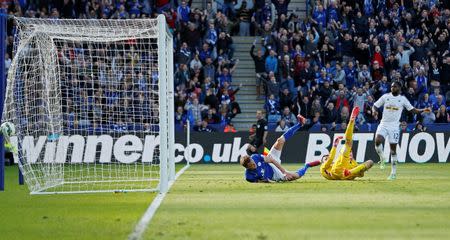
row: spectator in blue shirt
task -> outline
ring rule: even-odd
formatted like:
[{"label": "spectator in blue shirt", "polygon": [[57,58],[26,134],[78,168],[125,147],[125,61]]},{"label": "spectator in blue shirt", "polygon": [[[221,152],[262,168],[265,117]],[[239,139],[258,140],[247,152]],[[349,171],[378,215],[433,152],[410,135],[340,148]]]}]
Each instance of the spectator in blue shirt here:
[{"label": "spectator in blue shirt", "polygon": [[420,88],[421,93],[425,93],[428,92],[428,88],[427,86],[428,82],[428,78],[425,75],[425,71],[422,67],[419,71],[419,73],[416,77],[415,79],[416,79],[419,90]]},{"label": "spectator in blue shirt", "polygon": [[327,18],[328,22],[334,22],[332,21],[338,22],[339,20],[339,10],[336,6],[336,5],[335,1],[331,1],[330,6],[328,6],[327,11]]},{"label": "spectator in blue shirt", "polygon": [[199,58],[202,62],[203,63],[205,63],[207,58],[213,58],[213,52],[210,48],[210,47],[208,43],[204,43],[201,50],[200,49],[199,54],[198,52]]},{"label": "spectator in blue shirt", "polygon": [[318,25],[320,30],[322,30],[327,26],[326,24],[327,22],[326,13],[324,10],[323,5],[319,4],[317,8],[313,13],[313,22]]},{"label": "spectator in blue shirt", "polygon": [[270,50],[270,54],[269,55],[266,59],[265,64],[265,68],[267,73],[272,72],[274,72],[276,74],[278,70],[278,60],[276,56],[276,54],[274,50]]},{"label": "spectator in blue shirt", "polygon": [[190,17],[190,13],[191,11],[189,6],[187,6],[187,4],[185,0],[184,0],[180,3],[182,4],[177,8],[177,13],[178,21],[181,21],[182,23],[186,23],[188,22]]},{"label": "spectator in blue shirt", "polygon": [[350,61],[347,66],[344,70],[346,74],[346,85],[345,85],[348,89],[352,89],[355,84],[357,75],[357,72],[355,67],[352,61]]},{"label": "spectator in blue shirt", "polygon": [[418,108],[431,108],[433,104],[432,103],[429,98],[429,96],[427,92],[426,95],[425,93],[420,101],[419,99]]},{"label": "spectator in blue shirt", "polygon": [[216,31],[214,23],[212,22],[213,23],[209,23],[209,27],[207,31],[206,32],[205,38],[205,42],[213,46],[216,44],[218,37],[217,31]]}]

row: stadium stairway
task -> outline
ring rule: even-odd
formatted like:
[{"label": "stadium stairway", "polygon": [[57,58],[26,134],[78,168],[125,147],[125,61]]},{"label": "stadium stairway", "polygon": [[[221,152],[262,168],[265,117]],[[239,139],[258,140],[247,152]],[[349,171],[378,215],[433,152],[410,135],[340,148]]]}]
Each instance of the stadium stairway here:
[{"label": "stadium stairway", "polygon": [[190,6],[192,11],[193,10],[196,8],[202,9],[206,8],[205,2],[207,1],[204,0],[192,0],[191,6]]},{"label": "stadium stairway", "polygon": [[[264,105],[264,99],[257,99],[256,90],[256,84],[254,64],[249,52],[255,37],[243,37],[233,36],[233,40],[235,47],[234,59],[235,58],[240,60],[233,75],[233,80],[232,85],[236,87],[242,84],[240,91],[236,94],[236,100],[240,105],[242,113],[238,115],[233,119],[233,123],[237,130],[242,131],[249,130],[252,124],[256,122],[256,110],[262,110]],[[260,44],[256,46],[260,48]]]},{"label": "stadium stairway", "polygon": [[[301,18],[299,19],[304,19],[306,16],[306,2],[309,0],[291,0],[288,7],[288,14],[289,16],[292,12],[296,12],[296,14]],[[314,0],[310,0],[312,1]]]}]

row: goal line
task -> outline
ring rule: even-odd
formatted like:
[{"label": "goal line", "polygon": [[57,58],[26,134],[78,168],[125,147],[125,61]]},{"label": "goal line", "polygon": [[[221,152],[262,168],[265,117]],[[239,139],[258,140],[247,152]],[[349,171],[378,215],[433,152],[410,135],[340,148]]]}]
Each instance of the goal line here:
[{"label": "goal line", "polygon": [[[149,206],[144,214],[135,227],[133,231],[129,236],[129,240],[136,240],[140,239],[150,223],[157,210],[166,196],[167,192],[161,192],[163,193],[159,193]],[[181,176],[190,166],[191,165],[187,164],[177,173],[174,180],[169,181],[168,191],[170,189],[179,176]]]}]

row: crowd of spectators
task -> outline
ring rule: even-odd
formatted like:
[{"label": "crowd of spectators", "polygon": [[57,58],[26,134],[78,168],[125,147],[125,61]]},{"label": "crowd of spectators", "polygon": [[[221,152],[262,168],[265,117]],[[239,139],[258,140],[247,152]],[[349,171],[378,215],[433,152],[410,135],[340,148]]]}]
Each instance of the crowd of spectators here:
[{"label": "crowd of spectators", "polygon": [[405,111],[401,120],[407,124],[449,123],[450,79],[450,1],[424,0],[346,0],[308,1],[308,17],[300,19],[295,12],[286,15],[285,8],[280,8],[278,4],[290,2],[281,0],[277,4],[267,5],[261,10],[263,16],[270,15],[269,8],[275,8],[275,15],[271,17],[252,17],[251,22],[257,37],[250,51],[255,64],[257,91],[258,96],[264,91],[266,102],[264,106],[270,126],[278,131],[283,131],[295,123],[295,115],[300,113],[308,118],[311,122],[320,126],[323,131],[345,129],[351,107],[358,106],[363,110],[358,117],[357,124],[376,123],[381,119],[372,116],[371,107],[380,96],[390,91],[390,84],[394,81],[400,81],[403,93],[416,108],[430,107],[433,112],[415,116]]},{"label": "crowd of spectators", "polygon": [[[199,131],[215,131],[211,124],[226,125],[227,131],[234,131],[231,120],[242,111],[235,98],[240,88],[233,83],[233,74],[240,60],[234,58],[233,36],[256,36],[250,53],[255,63],[257,94],[266,99],[265,108],[269,123],[276,126],[277,131],[283,131],[297,122],[295,115],[300,113],[325,130],[344,129],[352,106],[358,106],[362,109],[357,124],[376,123],[380,120],[371,115],[371,106],[381,95],[390,91],[390,82],[401,81],[403,93],[416,108],[430,107],[434,111],[417,116],[405,113],[402,118],[402,123],[449,123],[450,79],[450,1],[436,0],[340,0],[307,1],[307,17],[302,19],[297,11],[288,13],[289,0],[239,0],[205,1],[204,9],[191,9],[191,1],[179,0],[92,0],[34,1],[12,0],[0,3],[11,15],[44,18],[74,18],[115,19],[152,18],[163,13],[174,36],[174,49],[175,121],[178,126],[183,126],[189,121]],[[83,97],[91,97],[93,113],[97,100],[94,95],[100,96],[97,104],[108,107],[96,110],[102,112],[127,110],[127,106],[140,105],[147,106],[158,103],[149,103],[145,94],[141,94],[142,84],[151,83],[154,73],[131,70],[134,74],[124,71],[116,87],[94,91],[73,90],[67,102],[77,102],[72,118],[79,124],[86,124],[76,112]],[[13,31],[11,26],[8,31],[6,66],[10,64],[12,53]],[[120,116],[114,124],[117,129],[127,121],[141,121],[148,127],[154,120],[138,120]],[[72,65],[79,64],[71,54],[78,46],[68,46],[67,57]],[[121,90],[134,89],[134,96],[117,96]],[[74,83],[71,78],[67,78],[68,83],[82,85],[93,79],[80,79]],[[109,56],[126,62],[129,56]],[[103,76],[97,67],[98,77]],[[89,123],[99,125],[102,121]]]},{"label": "crowd of spectators", "polygon": [[[240,4],[244,7],[238,11],[227,1],[218,7],[224,10],[217,11],[210,2],[202,9],[190,9],[191,2],[159,0],[154,1],[136,0],[103,0],[25,1],[2,1],[2,8],[6,8],[9,14],[21,17],[61,19],[67,18],[90,19],[121,19],[154,18],[161,14],[165,15],[168,25],[174,37],[174,50],[175,120],[176,126],[185,126],[188,121],[198,131],[216,131],[208,125],[213,124],[230,131],[235,131],[231,120],[242,111],[235,97],[240,88],[233,83],[233,74],[239,61],[233,58],[234,50],[232,35],[236,32],[235,20],[245,7],[245,2]],[[149,130],[158,123],[158,102],[151,100],[157,73],[149,71],[150,67],[147,60],[151,58],[144,49],[137,49],[141,43],[131,41],[112,44],[98,44],[94,47],[85,43],[76,43],[56,44],[58,49],[59,64],[67,70],[62,77],[63,108],[66,127],[70,129],[107,129],[115,131],[123,131],[140,129]],[[10,67],[14,37],[14,23],[10,20],[7,45],[6,66]],[[23,72],[23,78],[34,78],[30,72]]]}]

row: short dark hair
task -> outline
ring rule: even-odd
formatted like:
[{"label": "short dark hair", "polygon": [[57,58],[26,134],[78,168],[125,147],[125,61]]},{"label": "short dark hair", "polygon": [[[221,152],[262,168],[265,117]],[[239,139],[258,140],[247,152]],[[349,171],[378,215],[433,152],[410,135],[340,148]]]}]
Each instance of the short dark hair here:
[{"label": "short dark hair", "polygon": [[250,161],[250,156],[246,155],[242,156],[240,158],[240,163],[243,167],[247,168]]},{"label": "short dark hair", "polygon": [[394,85],[397,85],[397,87],[401,88],[402,86],[400,82],[399,81],[395,81],[391,83]]}]

